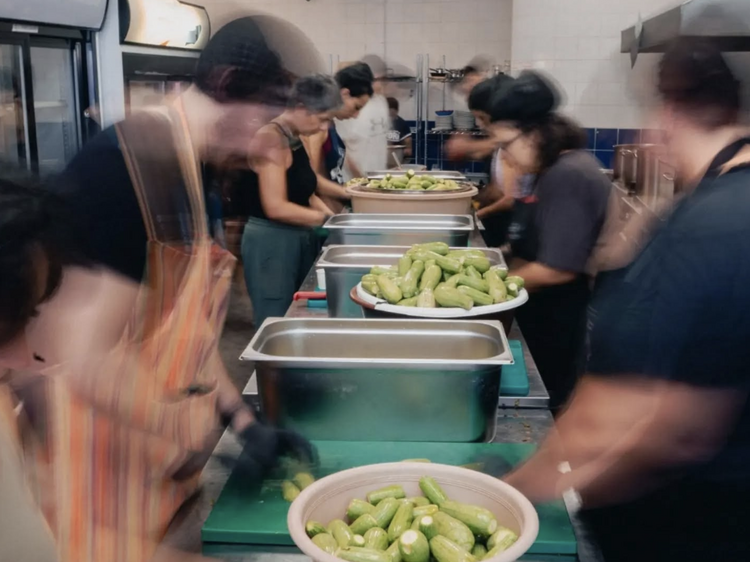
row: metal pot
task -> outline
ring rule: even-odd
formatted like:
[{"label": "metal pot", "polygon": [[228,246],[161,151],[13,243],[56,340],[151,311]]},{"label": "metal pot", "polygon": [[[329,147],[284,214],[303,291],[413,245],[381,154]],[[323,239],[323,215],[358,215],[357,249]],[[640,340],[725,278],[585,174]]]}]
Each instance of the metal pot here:
[{"label": "metal pot", "polygon": [[653,145],[649,144],[625,144],[614,146],[615,153],[614,157],[613,174],[614,180],[620,182],[623,187],[629,191],[637,191],[638,171],[641,159],[641,151]]},{"label": "metal pot", "polygon": [[643,203],[650,207],[655,206],[658,201],[672,198],[674,194],[675,170],[673,166],[665,160],[663,145],[651,145],[639,151],[640,160],[636,184],[636,193]]}]

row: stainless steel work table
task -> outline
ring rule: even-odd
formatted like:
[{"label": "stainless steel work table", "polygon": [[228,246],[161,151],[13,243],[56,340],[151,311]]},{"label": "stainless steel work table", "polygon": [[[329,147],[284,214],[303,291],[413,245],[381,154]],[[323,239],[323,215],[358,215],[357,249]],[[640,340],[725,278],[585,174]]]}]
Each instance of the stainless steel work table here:
[{"label": "stainless steel work table", "polygon": [[[515,325],[508,337],[522,341],[530,383],[530,394],[528,399],[503,399],[498,414],[497,430],[493,442],[502,443],[539,443],[553,426],[553,419],[547,407],[549,397],[520,330]],[[239,446],[232,433],[226,432],[221,438],[202,475],[203,486],[199,494],[181,510],[169,530],[165,542],[173,547],[190,551],[201,550],[200,530],[227,481],[230,471],[217,460],[216,455],[233,455],[239,453]],[[207,555],[230,562],[309,562],[307,557],[290,549],[264,546],[236,545],[222,548],[221,553],[206,551]],[[575,517],[571,516],[577,536],[580,562],[602,562],[599,554],[587,539],[584,531]],[[289,307],[286,317],[327,317],[327,310],[323,308],[308,308],[306,301],[296,301]],[[245,400],[254,405],[258,397],[253,375],[245,390]],[[571,557],[556,557],[534,556],[521,558],[526,562],[570,561]],[[316,288],[316,274],[312,269],[299,291],[310,291]],[[479,247],[483,246],[481,239],[472,241],[472,246]]]}]

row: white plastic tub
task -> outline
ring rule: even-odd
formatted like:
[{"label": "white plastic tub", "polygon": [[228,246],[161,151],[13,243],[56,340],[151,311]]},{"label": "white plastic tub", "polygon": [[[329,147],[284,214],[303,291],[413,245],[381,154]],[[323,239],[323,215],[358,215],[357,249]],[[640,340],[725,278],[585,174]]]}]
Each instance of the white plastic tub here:
[{"label": "white plastic tub", "polygon": [[492,511],[499,523],[520,535],[518,541],[506,551],[486,561],[491,562],[512,562],[524,555],[532,546],[538,535],[539,523],[537,512],[529,500],[514,488],[495,478],[468,469],[429,463],[392,463],[367,466],[340,472],[322,479],[303,491],[291,506],[288,515],[288,525],[291,536],[297,546],[316,562],[342,562],[337,558],[319,549],[305,533],[305,523],[312,519],[327,525],[331,519],[344,518],[348,504],[354,498],[364,499],[368,492],[392,484],[402,484],[408,497],[422,495],[417,482],[423,476],[433,476],[450,498],[456,501],[480,506]]}]

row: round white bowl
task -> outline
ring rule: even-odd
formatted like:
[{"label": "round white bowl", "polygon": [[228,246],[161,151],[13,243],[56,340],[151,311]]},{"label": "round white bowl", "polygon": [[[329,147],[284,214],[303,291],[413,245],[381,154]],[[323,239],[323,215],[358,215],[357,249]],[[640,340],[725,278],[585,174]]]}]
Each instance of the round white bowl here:
[{"label": "round white bowl", "polygon": [[408,497],[422,495],[418,483],[421,476],[433,476],[444,490],[450,499],[486,508],[496,516],[499,524],[512,530],[519,535],[518,541],[507,550],[486,562],[513,562],[528,551],[536,539],[539,531],[539,522],[537,512],[529,500],[514,488],[498,479],[467,469],[431,463],[392,463],[367,466],[343,471],[324,478],[305,489],[291,505],[288,515],[288,527],[292,538],[301,551],[317,562],[342,562],[338,558],[319,549],[305,533],[305,524],[311,519],[327,525],[332,519],[344,518],[349,502],[354,498],[365,499],[367,492],[392,484],[402,484]]}]

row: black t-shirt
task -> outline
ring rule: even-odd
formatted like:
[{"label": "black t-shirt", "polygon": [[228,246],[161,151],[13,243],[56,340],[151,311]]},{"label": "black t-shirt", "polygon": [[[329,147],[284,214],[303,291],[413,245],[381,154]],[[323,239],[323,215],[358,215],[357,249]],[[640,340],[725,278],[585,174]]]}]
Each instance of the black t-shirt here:
[{"label": "black t-shirt", "polygon": [[[718,177],[707,177],[690,196],[678,204],[672,215],[633,264],[614,278],[594,304],[598,313],[591,332],[591,346],[588,372],[603,376],[636,373],[659,379],[683,382],[700,388],[750,390],[750,229],[750,167],[744,167]],[[748,482],[750,478],[750,408],[749,404],[744,410],[729,441],[716,459],[694,471],[695,478]]]},{"label": "black t-shirt", "polygon": [[388,141],[394,143],[398,142],[412,131],[405,120],[398,115],[396,118],[392,120],[392,125],[391,129],[388,133]]},{"label": "black t-shirt", "polygon": [[612,186],[604,174],[600,171],[598,161],[585,151],[577,150],[563,154],[553,166],[538,178],[533,197],[537,202],[533,217],[533,225],[528,236],[535,240],[526,246],[526,255],[518,255],[524,259],[538,262],[553,268],[569,272],[584,273],[592,250],[599,236],[605,218]]},{"label": "black t-shirt", "polygon": [[73,159],[55,185],[71,203],[76,215],[78,236],[84,255],[95,264],[103,265],[137,281],[141,281],[147,257],[147,235],[141,212],[119,144],[115,129],[110,127],[89,141]]}]

